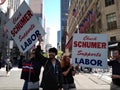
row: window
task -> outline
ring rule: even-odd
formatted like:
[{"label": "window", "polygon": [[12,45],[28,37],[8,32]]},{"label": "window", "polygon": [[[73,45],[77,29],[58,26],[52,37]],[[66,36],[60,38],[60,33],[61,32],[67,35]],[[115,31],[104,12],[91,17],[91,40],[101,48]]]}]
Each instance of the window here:
[{"label": "window", "polygon": [[114,4],[114,0],[105,0],[105,6],[109,6],[113,4]]},{"label": "window", "polygon": [[112,36],[114,37],[110,37],[110,41],[115,42],[116,40],[116,36]]},{"label": "window", "polygon": [[107,26],[108,30],[117,29],[116,14],[114,13],[110,13],[112,14],[108,14],[106,17],[107,21]]}]

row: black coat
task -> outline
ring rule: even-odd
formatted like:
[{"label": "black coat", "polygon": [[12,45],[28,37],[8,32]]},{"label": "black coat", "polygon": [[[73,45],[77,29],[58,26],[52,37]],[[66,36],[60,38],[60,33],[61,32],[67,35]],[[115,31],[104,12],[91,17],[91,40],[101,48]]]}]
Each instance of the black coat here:
[{"label": "black coat", "polygon": [[60,63],[56,58],[56,62],[55,67],[53,66],[51,61],[49,58],[46,62],[46,63],[44,67],[43,78],[42,77],[41,87],[45,89],[53,90],[57,90],[58,88],[62,88],[62,73]]},{"label": "black coat", "polygon": [[39,81],[39,77],[41,68],[41,65],[39,61],[38,61],[34,58],[30,59],[32,60],[28,60],[24,62],[22,66],[23,66],[22,69],[21,75],[21,79],[23,79],[27,81],[31,81],[34,82]]},{"label": "black coat", "polygon": [[43,89],[48,90],[58,90],[58,88],[62,88],[62,71],[61,66],[59,60],[55,59],[56,60],[55,67],[53,66],[52,61],[50,58],[47,58],[42,55],[39,51],[41,51],[39,46],[36,48],[38,48],[36,52],[38,54],[37,57],[37,58],[41,60],[41,63],[44,67],[43,75],[41,85],[40,85]]},{"label": "black coat", "polygon": [[[38,55],[39,55],[41,51],[40,47],[37,47],[35,51],[35,57],[33,58],[30,59],[32,60],[24,60],[24,62],[22,64],[22,68],[21,77],[19,78],[26,80],[26,81],[30,81],[34,82],[39,81],[39,77],[42,65],[41,60],[42,62],[41,58],[38,57]],[[22,62],[23,60],[22,59],[24,58],[21,58]]]}]

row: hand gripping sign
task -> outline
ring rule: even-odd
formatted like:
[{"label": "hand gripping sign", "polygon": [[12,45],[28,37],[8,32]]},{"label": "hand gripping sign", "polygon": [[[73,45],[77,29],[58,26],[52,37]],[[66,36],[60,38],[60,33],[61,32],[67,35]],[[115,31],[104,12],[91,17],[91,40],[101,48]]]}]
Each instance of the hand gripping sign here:
[{"label": "hand gripping sign", "polygon": [[10,33],[10,34],[16,43],[20,51],[24,53],[30,49],[37,41],[38,40],[37,37],[39,35],[43,36],[45,33],[42,27],[35,16],[32,12],[28,6],[25,1],[20,5],[20,6],[11,19],[7,22],[6,27]]}]

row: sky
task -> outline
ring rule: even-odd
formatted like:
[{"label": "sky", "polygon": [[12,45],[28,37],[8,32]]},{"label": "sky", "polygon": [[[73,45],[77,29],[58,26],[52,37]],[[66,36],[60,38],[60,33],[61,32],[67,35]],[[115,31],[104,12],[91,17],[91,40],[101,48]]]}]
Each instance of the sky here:
[{"label": "sky", "polygon": [[57,47],[57,31],[61,30],[60,29],[60,0],[43,0],[44,2],[44,13],[46,20],[46,27],[49,27],[50,29],[50,38],[49,41],[50,39],[49,43],[50,41],[50,45],[51,43],[53,47]]}]

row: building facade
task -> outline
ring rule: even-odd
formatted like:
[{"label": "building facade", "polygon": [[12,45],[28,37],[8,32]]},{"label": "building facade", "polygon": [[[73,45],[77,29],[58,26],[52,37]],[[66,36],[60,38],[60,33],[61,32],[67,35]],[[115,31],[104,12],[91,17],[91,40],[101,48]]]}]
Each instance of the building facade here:
[{"label": "building facade", "polygon": [[60,0],[61,2],[60,1],[61,6],[60,4],[61,12],[61,16],[60,14],[61,18],[60,17],[61,21],[61,50],[64,51],[65,51],[66,37],[66,30],[65,32],[67,25],[68,11],[69,5],[69,1],[71,0]]},{"label": "building facade", "polygon": [[120,13],[120,1],[118,0],[71,0],[69,9],[68,18],[67,29],[66,29],[69,34],[67,40],[66,39],[68,45],[70,46],[67,48],[71,50],[71,46],[73,45],[69,45],[70,40],[72,39],[74,33],[92,33],[107,34],[108,36],[108,42],[109,44],[116,43],[116,42],[119,43],[120,41],[120,17],[119,19]]},{"label": "building facade", "polygon": [[[13,50],[13,47],[16,47],[14,49],[17,49],[15,44],[14,42],[13,44],[13,41],[5,26],[5,25],[7,22],[13,15],[16,11],[20,5],[24,0],[5,0],[4,4],[2,5],[0,5],[0,11],[1,9],[0,18],[0,39],[1,37],[0,44],[0,51],[2,54],[2,59],[5,59],[6,57],[11,55],[12,51],[16,51],[17,50]],[[17,52],[14,52],[14,54],[12,54],[12,57],[16,56],[15,53]]]},{"label": "building facade", "polygon": [[59,31],[61,30],[57,31],[57,47],[60,51],[61,49],[61,31]]}]

